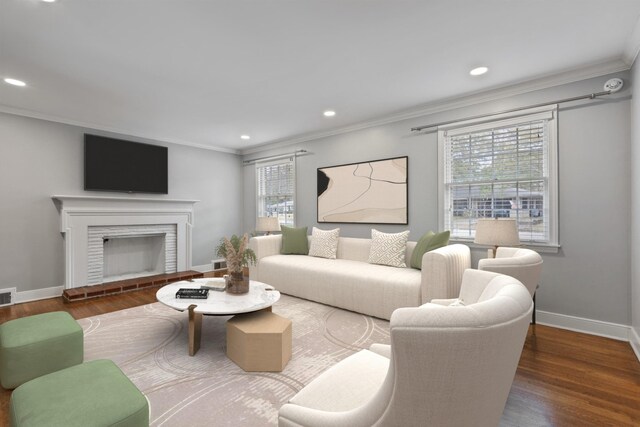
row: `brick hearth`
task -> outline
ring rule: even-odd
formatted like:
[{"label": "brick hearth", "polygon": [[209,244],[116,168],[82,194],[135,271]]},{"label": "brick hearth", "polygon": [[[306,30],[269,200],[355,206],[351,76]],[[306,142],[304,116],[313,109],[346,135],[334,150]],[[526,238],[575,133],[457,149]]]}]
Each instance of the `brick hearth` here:
[{"label": "brick hearth", "polygon": [[112,295],[144,288],[153,287],[160,287],[170,283],[204,277],[203,273],[191,270],[187,271],[167,274],[162,274],[137,278],[129,279],[102,284],[69,289],[64,290],[63,295],[64,302],[71,302],[108,295]]}]

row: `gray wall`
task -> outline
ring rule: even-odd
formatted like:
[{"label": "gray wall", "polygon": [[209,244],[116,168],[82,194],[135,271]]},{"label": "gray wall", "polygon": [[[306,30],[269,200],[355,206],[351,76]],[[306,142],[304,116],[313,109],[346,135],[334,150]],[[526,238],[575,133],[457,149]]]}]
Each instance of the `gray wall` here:
[{"label": "gray wall", "polygon": [[[629,234],[630,224],[630,74],[625,72],[614,75],[624,79],[627,86],[613,98],[562,105],[559,113],[560,250],[556,253],[545,253],[541,288],[537,296],[538,310],[628,325],[631,321],[629,300],[630,280]],[[609,75],[570,84],[422,117],[287,146],[275,147],[244,157],[248,159],[287,152],[302,148],[311,153],[298,158],[297,173],[297,225],[329,229],[339,225],[342,236],[369,237],[371,225],[331,224],[318,225],[316,221],[316,168],[325,166],[405,155],[409,155],[409,226],[374,226],[383,231],[411,230],[410,239],[417,240],[423,232],[437,229],[437,134],[413,134],[409,129],[414,126],[488,113],[601,91]],[[253,230],[255,226],[255,186],[254,166],[244,167],[244,229]],[[485,250],[473,249],[473,265],[486,254]]]},{"label": "gray wall", "polygon": [[[631,216],[632,220],[631,225],[631,305],[632,328],[635,335],[632,337],[638,357],[640,358],[640,247],[639,249],[640,241],[640,90],[636,90],[635,84],[633,90],[631,125],[632,138],[631,141],[631,161],[632,165],[631,196],[632,203]],[[634,82],[640,82],[640,63],[636,60],[632,72]]]},{"label": "gray wall", "polygon": [[112,136],[169,146],[169,194],[160,196],[148,195],[128,195],[121,193],[87,192],[83,190],[83,135],[84,131],[106,135],[105,133],[57,123],[0,113],[0,288],[17,287],[18,292],[64,285],[64,248],[63,237],[59,230],[59,214],[51,198],[52,195],[87,195],[133,197],[152,197],[201,200],[195,206],[195,225],[193,231],[193,265],[209,264],[214,254],[214,247],[223,235],[240,232],[242,228],[242,200],[239,195],[242,190],[242,172],[240,158],[235,155],[171,144],[167,144],[118,135]]}]

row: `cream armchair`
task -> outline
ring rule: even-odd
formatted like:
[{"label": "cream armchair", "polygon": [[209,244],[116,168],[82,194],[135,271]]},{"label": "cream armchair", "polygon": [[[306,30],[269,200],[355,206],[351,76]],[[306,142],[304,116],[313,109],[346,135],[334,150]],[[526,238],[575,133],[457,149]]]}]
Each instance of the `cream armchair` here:
[{"label": "cream armchair", "polygon": [[535,293],[539,283],[543,262],[542,257],[536,252],[527,248],[498,247],[495,258],[491,258],[481,259],[478,264],[478,270],[495,272],[511,276],[517,279],[525,285],[533,299],[534,305],[532,323],[535,324]]},{"label": "cream armchair", "polygon": [[463,277],[460,297],[466,305],[450,306],[428,303],[418,307],[397,309],[390,318],[391,346],[377,345],[350,356],[323,373],[300,391],[279,410],[279,427],[318,426],[352,427],[387,426],[497,426],[505,405],[524,343],[532,310],[532,300],[526,288],[517,280],[508,276],[475,270],[465,270]]}]

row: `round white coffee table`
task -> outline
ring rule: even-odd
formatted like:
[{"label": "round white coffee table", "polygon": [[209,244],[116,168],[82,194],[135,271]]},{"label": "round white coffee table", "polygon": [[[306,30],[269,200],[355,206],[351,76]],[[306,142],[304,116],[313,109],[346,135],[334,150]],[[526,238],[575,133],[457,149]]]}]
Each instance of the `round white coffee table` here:
[{"label": "round white coffee table", "polygon": [[263,310],[271,311],[271,306],[280,299],[280,293],[269,285],[255,281],[250,281],[250,291],[245,294],[231,294],[224,291],[210,290],[207,299],[176,299],[176,292],[180,289],[188,288],[197,289],[209,282],[225,283],[223,278],[206,278],[172,283],[157,290],[156,297],[158,301],[176,310],[182,311],[189,310],[189,353],[192,357],[199,349],[203,315],[226,316]]}]

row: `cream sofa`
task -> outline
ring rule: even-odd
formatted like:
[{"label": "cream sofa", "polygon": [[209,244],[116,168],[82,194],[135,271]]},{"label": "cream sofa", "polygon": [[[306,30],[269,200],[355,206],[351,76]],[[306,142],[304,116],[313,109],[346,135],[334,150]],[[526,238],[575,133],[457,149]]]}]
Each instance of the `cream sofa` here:
[{"label": "cream sofa", "polygon": [[[395,309],[403,307],[416,307],[435,298],[452,298],[458,296],[464,270],[470,267],[470,252],[467,246],[459,244],[449,245],[426,253],[423,257],[423,270],[376,265],[367,263],[372,239],[340,237],[337,252],[337,260],[301,255],[280,255],[282,235],[269,235],[251,238],[250,247],[256,252],[257,264],[250,267],[250,279],[270,284],[282,293],[389,320]],[[406,246],[406,263],[408,266],[416,242],[408,242]]]}]

